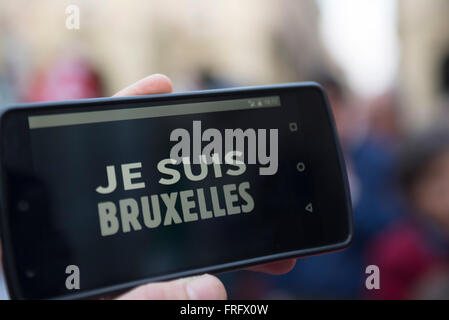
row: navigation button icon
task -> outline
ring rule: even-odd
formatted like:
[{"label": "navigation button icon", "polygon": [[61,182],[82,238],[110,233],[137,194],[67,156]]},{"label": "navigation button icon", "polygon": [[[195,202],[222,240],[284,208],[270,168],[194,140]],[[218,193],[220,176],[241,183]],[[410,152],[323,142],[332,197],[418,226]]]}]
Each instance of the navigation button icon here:
[{"label": "navigation button icon", "polygon": [[295,132],[298,131],[298,124],[296,122],[293,122],[289,123],[289,128],[291,132]]},{"label": "navigation button icon", "polygon": [[311,213],[313,213],[313,208],[312,203],[309,203],[305,208],[305,210]]},{"label": "navigation button icon", "polygon": [[297,166],[296,167],[299,172],[304,172],[306,168],[305,164],[302,162],[298,162]]}]

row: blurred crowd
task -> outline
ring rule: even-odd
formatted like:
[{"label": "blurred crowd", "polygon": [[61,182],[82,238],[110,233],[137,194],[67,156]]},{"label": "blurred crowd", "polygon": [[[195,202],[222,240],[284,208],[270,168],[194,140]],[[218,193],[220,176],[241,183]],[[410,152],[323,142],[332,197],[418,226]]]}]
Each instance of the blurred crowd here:
[{"label": "blurred crowd", "polygon": [[[352,245],[344,251],[298,260],[295,269],[287,275],[274,277],[243,272],[236,276],[236,297],[266,298],[383,299],[449,299],[449,113],[449,105],[446,100],[447,88],[442,91],[439,118],[417,131],[409,132],[401,126],[400,99],[394,90],[369,101],[354,101],[339,80],[331,77],[317,77],[329,95],[345,157],[349,177],[354,213],[355,237]],[[378,266],[380,273],[380,290],[368,290],[365,283],[368,276],[365,272],[368,265]],[[361,109],[356,103],[364,103],[366,107]]]},{"label": "blurred crowd", "polygon": [[[433,75],[441,85],[438,94],[438,106],[421,106],[437,110],[433,119],[420,128],[412,130],[404,124],[407,98],[396,86],[374,98],[361,98],[352,92],[341,73],[326,67],[321,70],[310,70],[297,79],[318,81],[325,88],[331,103],[346,162],[354,211],[355,236],[353,243],[347,250],[298,260],[296,267],[288,275],[274,276],[245,271],[232,272],[220,276],[227,286],[229,298],[261,299],[292,298],[322,298],[399,299],[422,298],[449,299],[449,62],[447,61]],[[42,68],[38,68],[25,79],[21,77],[22,60],[17,44],[5,43],[14,40],[4,38],[3,55],[8,61],[0,70],[0,105],[18,101],[22,102],[73,99],[103,96],[111,93],[105,91],[105,76],[100,68],[84,55],[60,54],[49,60]],[[205,89],[229,87],[243,84],[205,66],[190,70],[181,87],[192,89]],[[365,285],[366,275],[365,270],[368,265],[377,265],[380,271],[380,290],[368,290]],[[289,31],[287,44],[296,48],[293,33]],[[280,56],[293,64],[292,54],[297,51],[291,49],[289,57]],[[15,48],[18,52],[8,52],[8,48]],[[175,90],[181,80],[175,79]],[[161,70],[147,70],[151,73]]]},{"label": "blurred crowd", "polygon": [[[430,125],[416,132],[410,133],[401,126],[401,99],[394,89],[380,96],[367,101],[356,98],[341,80],[323,71],[310,77],[325,88],[330,100],[346,162],[354,211],[355,235],[353,243],[348,249],[343,251],[299,260],[294,270],[285,276],[273,276],[243,271],[226,274],[221,277],[228,287],[231,298],[375,298],[399,299],[416,298],[449,298],[449,179],[449,106],[446,99],[446,91],[442,91],[439,118]],[[101,77],[92,65],[80,57],[64,56],[47,69],[37,72],[22,101],[39,101],[86,98],[103,96]],[[192,79],[192,86],[197,89],[220,88],[239,85],[215,75],[208,70],[199,70]],[[368,291],[365,286],[365,270],[368,265],[378,265],[381,276],[381,289]],[[14,92],[13,87],[8,87],[8,92]]]}]

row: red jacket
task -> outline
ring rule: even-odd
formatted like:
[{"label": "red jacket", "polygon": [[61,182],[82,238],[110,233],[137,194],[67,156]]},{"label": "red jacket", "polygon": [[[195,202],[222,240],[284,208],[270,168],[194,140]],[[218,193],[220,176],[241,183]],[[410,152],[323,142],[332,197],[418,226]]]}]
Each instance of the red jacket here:
[{"label": "red jacket", "polygon": [[376,290],[366,290],[367,297],[373,299],[409,299],[414,298],[414,290],[419,282],[432,271],[439,269],[443,266],[447,265],[448,259],[448,253],[446,244],[433,233],[421,226],[409,221],[402,221],[378,236],[368,252],[367,264],[373,264],[379,266],[380,276],[380,289]]}]

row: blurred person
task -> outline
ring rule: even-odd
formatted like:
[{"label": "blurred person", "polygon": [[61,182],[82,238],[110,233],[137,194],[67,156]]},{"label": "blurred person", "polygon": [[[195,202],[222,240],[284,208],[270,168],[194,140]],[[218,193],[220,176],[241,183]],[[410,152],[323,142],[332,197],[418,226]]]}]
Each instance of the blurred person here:
[{"label": "blurred person", "polygon": [[372,106],[380,106],[376,112],[367,112],[350,102],[347,91],[341,81],[329,74],[324,74],[315,79],[323,86],[329,98],[346,163],[353,205],[355,230],[353,242],[349,248],[340,252],[311,257],[301,260],[293,271],[286,275],[271,280],[273,284],[273,290],[278,293],[280,288],[292,298],[329,298],[343,299],[358,298],[362,296],[365,277],[365,257],[367,246],[377,234],[386,228],[400,216],[402,211],[398,194],[394,188],[393,173],[393,164],[397,145],[396,140],[397,128],[394,124],[397,119],[394,112],[390,112],[394,99],[377,99]]},{"label": "blurred person", "polygon": [[13,74],[11,66],[8,62],[4,62],[3,66],[1,66],[1,58],[0,61],[0,107],[3,107],[16,101],[18,96],[17,89],[14,84],[13,79]]},{"label": "blurred person", "polygon": [[[398,161],[398,174],[400,183],[409,214],[379,235],[370,247],[367,263],[377,265],[380,270],[380,290],[373,290],[366,293],[367,297],[381,299],[442,298],[444,294],[448,294],[449,256],[449,130],[447,124],[441,127],[437,126],[409,138],[402,147]],[[449,294],[443,298],[449,299]]]},{"label": "blurred person", "polygon": [[438,70],[441,70],[441,77],[440,81],[441,85],[441,93],[447,101],[448,99],[449,101],[449,48],[442,62],[441,68]]},{"label": "blurred person", "polygon": [[227,88],[231,87],[236,86],[233,82],[228,80],[224,77],[216,75],[211,69],[207,68],[203,68],[199,70],[197,77],[194,82],[196,86],[197,90],[203,90],[214,89]]},{"label": "blurred person", "polygon": [[4,21],[0,20],[0,107],[22,100],[24,83],[26,82],[27,73],[29,66],[29,56],[25,53],[27,48],[26,44],[18,34],[17,31]]},{"label": "blurred person", "polygon": [[375,135],[377,139],[382,141],[392,146],[391,148],[397,148],[397,145],[401,142],[402,134],[402,125],[399,120],[400,115],[399,112],[399,96],[395,90],[391,90],[375,98],[371,103],[369,113],[370,130],[371,134]]},{"label": "blurred person", "polygon": [[438,97],[436,107],[436,111],[434,115],[434,121],[436,125],[442,125],[447,124],[447,120],[449,119],[449,48],[447,53],[443,59],[441,66],[439,69],[440,75],[439,79],[438,79],[440,83],[440,87],[438,91]]},{"label": "blurred person", "polygon": [[448,268],[441,268],[441,270],[434,270],[420,280],[418,284],[413,291],[412,297],[421,300],[449,300],[449,272]]},{"label": "blurred person", "polygon": [[355,215],[355,224],[359,230],[362,242],[366,244],[380,231],[401,217],[404,211],[401,202],[395,174],[395,161],[402,136],[402,130],[399,120],[398,100],[396,94],[392,91],[374,99],[369,106],[366,122],[362,125],[367,129],[352,132],[352,140],[349,147],[349,156],[360,182],[360,188],[359,197],[354,205]]},{"label": "blurred person", "polygon": [[27,102],[52,101],[71,99],[93,98],[103,96],[103,91],[102,82],[99,73],[94,66],[81,56],[70,54],[66,54],[59,57],[48,66],[38,71],[31,80],[31,88],[26,97]]}]

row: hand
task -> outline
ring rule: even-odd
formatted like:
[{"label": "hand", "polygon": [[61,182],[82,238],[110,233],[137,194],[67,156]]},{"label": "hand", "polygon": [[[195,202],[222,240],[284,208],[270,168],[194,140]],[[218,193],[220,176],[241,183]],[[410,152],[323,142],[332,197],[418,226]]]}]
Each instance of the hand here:
[{"label": "hand", "polygon": [[[140,286],[121,296],[117,299],[134,299],[138,300],[157,299],[187,299],[191,300],[204,299],[226,299],[227,296],[225,288],[221,281],[214,276],[206,274],[201,276],[180,279],[172,281],[152,283]],[[147,77],[124,89],[115,94],[113,97],[156,94],[167,93],[172,93],[172,85],[170,79],[163,75],[156,74]],[[249,270],[263,272],[271,274],[281,274],[289,272],[294,266],[296,261],[295,259],[289,259],[248,268]]]}]

